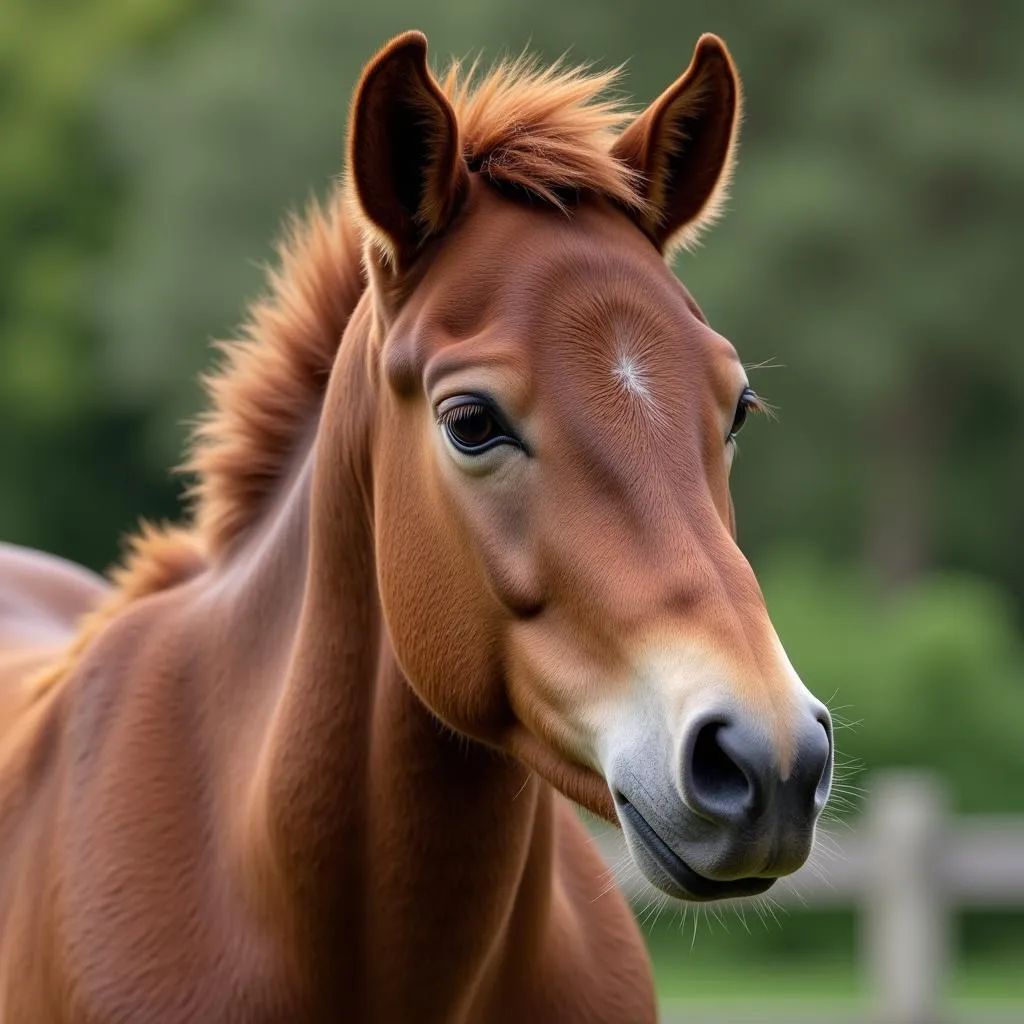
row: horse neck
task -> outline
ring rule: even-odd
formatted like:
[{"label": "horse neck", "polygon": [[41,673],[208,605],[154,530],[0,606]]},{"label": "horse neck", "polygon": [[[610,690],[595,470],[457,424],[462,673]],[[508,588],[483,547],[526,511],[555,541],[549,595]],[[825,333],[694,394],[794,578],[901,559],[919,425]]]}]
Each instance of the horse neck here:
[{"label": "horse neck", "polygon": [[[287,638],[276,654],[261,650],[265,697],[253,701],[255,725],[241,731],[254,755],[245,861],[263,907],[291,924],[316,973],[347,989],[395,993],[407,979],[418,979],[417,1006],[432,998],[423,986],[437,985],[436,998],[447,1001],[486,981],[510,943],[534,944],[545,917],[553,862],[553,794],[521,766],[448,730],[421,702],[399,668],[384,624],[376,584],[369,452],[373,422],[372,381],[367,378],[367,332],[349,330],[340,351],[324,408],[350,410],[343,424],[323,418],[287,497],[257,539],[249,568],[229,585],[238,615],[237,657],[254,660],[242,647],[256,643],[270,613],[283,620]],[[443,936],[446,967],[423,979],[423,963]],[[366,980],[381,971],[374,986]]]}]

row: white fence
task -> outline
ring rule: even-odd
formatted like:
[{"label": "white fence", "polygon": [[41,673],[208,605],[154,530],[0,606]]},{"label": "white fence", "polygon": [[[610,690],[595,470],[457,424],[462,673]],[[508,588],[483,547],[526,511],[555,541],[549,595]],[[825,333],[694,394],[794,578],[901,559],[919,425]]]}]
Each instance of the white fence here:
[{"label": "white fence", "polygon": [[[1024,820],[984,817],[948,818],[941,788],[933,778],[922,774],[902,773],[875,777],[860,822],[846,834],[839,834],[795,875],[776,884],[771,893],[779,903],[811,907],[856,906],[861,912],[862,955],[872,1001],[869,1019],[880,1024],[933,1024],[950,1019],[943,1008],[943,985],[951,956],[951,914],[957,907],[1024,907]],[[614,833],[601,841],[608,863],[621,863],[621,837]],[[643,893],[643,884],[624,877],[623,888],[633,898]],[[971,1023],[991,1019],[1024,1020],[1019,1010],[1017,1016],[999,1018],[971,1012]],[[788,1022],[802,1019],[797,1013],[777,1017]],[[760,1009],[755,1017],[760,1024],[767,1019]],[[827,1019],[817,1014],[810,1018],[821,1023]]]}]

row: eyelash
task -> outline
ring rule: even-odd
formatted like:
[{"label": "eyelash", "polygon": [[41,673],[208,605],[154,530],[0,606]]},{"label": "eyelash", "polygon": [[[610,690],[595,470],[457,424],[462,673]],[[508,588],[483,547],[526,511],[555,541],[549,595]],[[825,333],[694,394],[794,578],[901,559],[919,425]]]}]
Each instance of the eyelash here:
[{"label": "eyelash", "polygon": [[743,390],[738,401],[732,425],[726,437],[726,444],[735,443],[737,435],[745,423],[748,412],[766,413],[769,407],[751,387],[747,386]]}]

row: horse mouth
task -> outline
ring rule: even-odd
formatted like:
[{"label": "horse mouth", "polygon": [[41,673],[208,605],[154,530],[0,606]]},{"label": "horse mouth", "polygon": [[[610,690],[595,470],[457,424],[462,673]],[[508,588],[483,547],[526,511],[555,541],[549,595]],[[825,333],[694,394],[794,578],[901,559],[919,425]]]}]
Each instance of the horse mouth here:
[{"label": "horse mouth", "polygon": [[777,879],[770,877],[753,877],[728,880],[715,880],[699,874],[674,852],[630,801],[620,793],[615,793],[615,802],[619,812],[665,879],[653,880],[659,888],[678,898],[696,902],[706,902],[760,895],[769,889]]}]

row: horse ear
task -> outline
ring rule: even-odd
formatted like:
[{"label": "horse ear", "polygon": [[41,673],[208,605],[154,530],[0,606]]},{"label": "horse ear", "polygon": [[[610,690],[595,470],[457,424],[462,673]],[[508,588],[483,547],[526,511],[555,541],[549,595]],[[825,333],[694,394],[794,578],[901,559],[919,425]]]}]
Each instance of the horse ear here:
[{"label": "horse ear", "polygon": [[690,65],[683,75],[624,130],[613,147],[613,155],[640,174],[645,184],[646,211],[635,216],[640,226],[663,252],[691,242],[720,214],[731,175],[741,113],[741,83],[725,44],[716,35],[706,34],[699,39]]},{"label": "horse ear", "polygon": [[398,265],[408,262],[428,238],[443,229],[452,218],[468,188],[468,170],[462,156],[456,114],[427,67],[427,39],[422,33],[413,31],[400,35],[387,44],[366,67],[355,93],[350,120],[349,161],[351,184],[360,207],[381,236],[380,240]]}]

